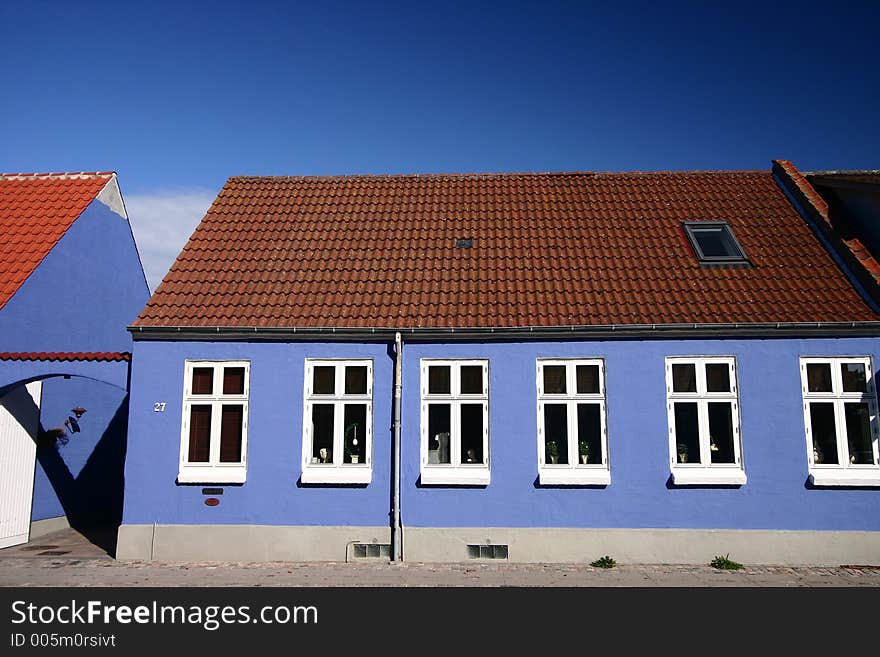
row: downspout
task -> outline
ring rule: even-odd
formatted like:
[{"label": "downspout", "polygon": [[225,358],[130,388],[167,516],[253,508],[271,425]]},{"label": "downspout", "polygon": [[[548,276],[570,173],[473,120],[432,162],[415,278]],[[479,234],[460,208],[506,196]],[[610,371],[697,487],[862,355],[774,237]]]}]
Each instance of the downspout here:
[{"label": "downspout", "polygon": [[393,454],[392,473],[392,525],[391,529],[392,539],[392,561],[402,561],[401,540],[400,505],[400,438],[401,416],[402,368],[402,337],[400,332],[396,332],[395,337],[394,395],[393,406],[392,450]]}]

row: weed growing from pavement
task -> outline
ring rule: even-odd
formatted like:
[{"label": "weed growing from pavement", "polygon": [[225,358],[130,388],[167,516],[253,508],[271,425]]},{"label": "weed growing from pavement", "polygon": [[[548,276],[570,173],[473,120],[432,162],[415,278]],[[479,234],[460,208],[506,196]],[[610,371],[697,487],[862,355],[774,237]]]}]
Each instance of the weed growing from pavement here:
[{"label": "weed growing from pavement", "polygon": [[710,563],[711,566],[718,569],[727,570],[740,570],[744,568],[742,564],[729,559],[729,553],[725,556],[716,556]]},{"label": "weed growing from pavement", "polygon": [[594,561],[589,564],[594,567],[601,568],[613,568],[617,565],[615,560],[611,556],[606,555]]}]

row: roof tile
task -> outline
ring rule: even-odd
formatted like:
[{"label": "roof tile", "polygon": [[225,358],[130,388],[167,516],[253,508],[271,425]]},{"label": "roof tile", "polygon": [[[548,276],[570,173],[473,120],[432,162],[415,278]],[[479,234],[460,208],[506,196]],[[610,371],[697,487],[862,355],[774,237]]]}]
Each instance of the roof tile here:
[{"label": "roof tile", "polygon": [[0,174],[0,278],[0,309],[12,297],[91,201],[97,196],[112,176],[112,171],[86,173],[20,174]]},{"label": "roof tile", "polygon": [[[878,319],[787,199],[769,171],[734,172],[501,174],[314,177],[231,177],[134,326],[337,327],[496,327],[674,323],[862,321]],[[699,266],[682,228],[682,221],[728,221],[754,266],[719,269]],[[473,249],[455,249],[455,239],[474,237]]]},{"label": "roof tile", "polygon": [[0,352],[0,361],[114,361],[119,362],[132,360],[130,352]]}]

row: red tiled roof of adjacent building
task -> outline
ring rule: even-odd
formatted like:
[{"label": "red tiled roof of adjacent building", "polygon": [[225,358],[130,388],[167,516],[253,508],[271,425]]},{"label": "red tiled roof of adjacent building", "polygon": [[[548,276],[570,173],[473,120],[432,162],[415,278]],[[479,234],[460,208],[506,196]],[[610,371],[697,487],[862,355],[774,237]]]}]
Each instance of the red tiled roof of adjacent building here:
[{"label": "red tiled roof of adjacent building", "polygon": [[852,172],[832,172],[806,177],[790,161],[780,160],[774,162],[774,171],[783,178],[791,194],[803,205],[825,237],[831,241],[837,250],[853,269],[856,274],[861,276],[866,287],[876,301],[880,304],[880,264],[872,253],[855,234],[849,222],[838,216],[836,224],[832,220],[828,203],[816,189],[810,180],[842,180],[868,185],[880,185],[880,172],[874,171]]},{"label": "red tiled roof of adjacent building", "polygon": [[[770,171],[723,171],[717,172],[489,174],[314,177],[231,177],[134,325],[140,327],[399,328],[604,326],[613,325],[874,321],[879,320],[780,189]],[[712,268],[700,265],[682,227],[685,221],[727,221],[753,266]],[[473,248],[456,248],[457,239],[473,238]]]},{"label": "red tiled roof of adjacent building", "polygon": [[116,362],[130,361],[132,355],[128,352],[0,352],[0,361],[85,361]]},{"label": "red tiled roof of adjacent building", "polygon": [[0,174],[0,260],[0,309],[6,304],[87,206],[101,191],[112,176],[113,172],[80,172],[82,173]]}]

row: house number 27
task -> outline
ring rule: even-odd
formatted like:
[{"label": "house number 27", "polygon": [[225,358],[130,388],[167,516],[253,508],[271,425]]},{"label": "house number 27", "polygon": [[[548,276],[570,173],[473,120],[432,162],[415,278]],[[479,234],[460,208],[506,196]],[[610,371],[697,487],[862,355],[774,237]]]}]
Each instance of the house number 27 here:
[{"label": "house number 27", "polygon": [[166,402],[154,402],[154,412],[160,413],[165,411]]}]

